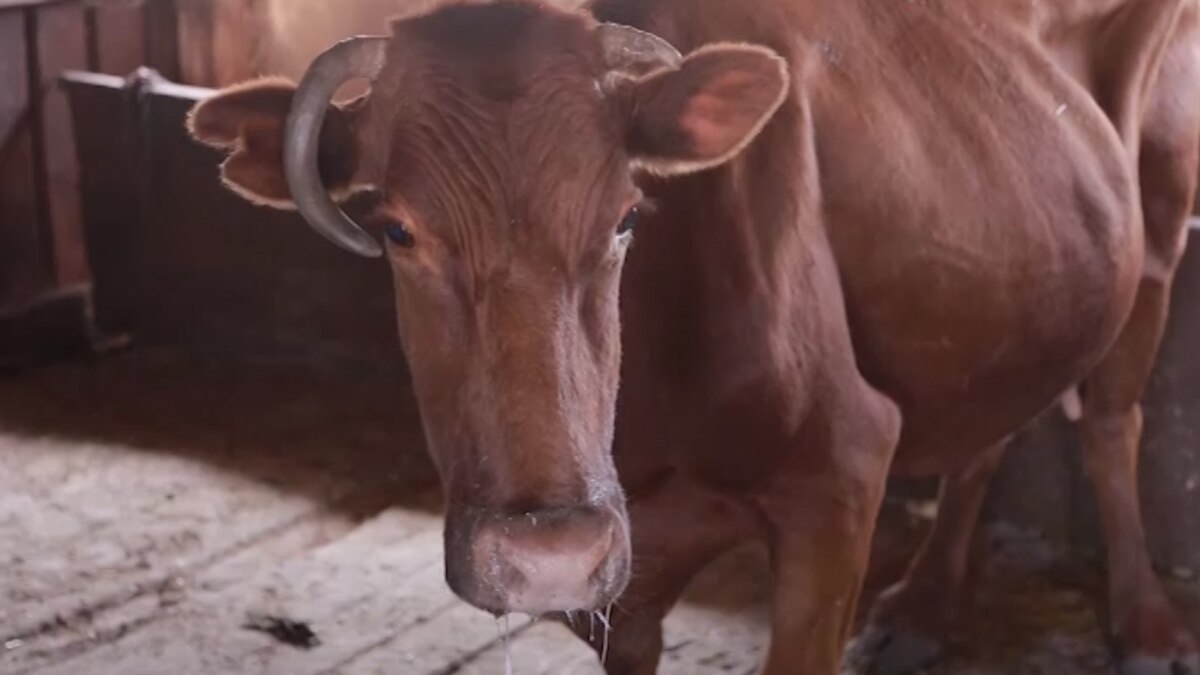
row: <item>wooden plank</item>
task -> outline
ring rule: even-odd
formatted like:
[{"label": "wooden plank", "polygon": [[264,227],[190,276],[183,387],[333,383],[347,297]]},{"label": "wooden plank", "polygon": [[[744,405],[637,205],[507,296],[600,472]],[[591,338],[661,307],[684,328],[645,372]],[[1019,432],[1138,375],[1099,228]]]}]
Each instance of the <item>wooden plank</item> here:
[{"label": "wooden plank", "polygon": [[414,412],[400,385],[380,379],[302,373],[283,368],[187,365],[178,355],[156,353],[149,356],[125,356],[88,369],[40,371],[0,385],[0,542],[0,644],[20,640],[20,649],[0,650],[0,672],[12,673],[59,662],[156,622],[165,604],[175,608],[194,594],[203,600],[257,577],[269,578],[282,561],[339,540],[359,522],[392,504],[405,503],[422,524],[435,523],[436,500],[414,498],[435,481],[423,453]]},{"label": "wooden plank", "polygon": [[30,50],[26,36],[32,22],[24,10],[0,11],[0,306],[26,303],[51,285],[43,265],[43,250],[38,228],[39,218],[38,194],[35,176],[37,164],[34,138],[30,122]]},{"label": "wooden plank", "polygon": [[73,623],[19,644],[9,659],[9,665],[24,671],[50,666],[112,642],[149,625],[163,616],[164,610],[178,607],[185,602],[192,588],[208,593],[216,593],[240,584],[276,566],[283,560],[301,556],[307,552],[337,540],[359,524],[346,513],[335,510],[325,512],[278,530],[192,576],[184,575],[175,578],[154,593],[148,593],[94,615],[86,622]]},{"label": "wooden plank", "polygon": [[0,10],[20,8],[34,8],[77,2],[79,0],[0,0]]},{"label": "wooden plank", "polygon": [[[689,589],[684,601],[664,621],[664,653],[659,670],[660,675],[723,675],[727,673],[756,673],[763,655],[769,628],[766,612],[768,567],[760,550],[750,548],[737,551],[719,560],[698,576]],[[510,661],[514,672],[544,675],[602,675],[599,659],[593,650],[560,625],[540,624],[522,632],[508,644],[498,641],[455,671],[456,675],[490,675],[504,671]],[[405,653],[398,645],[388,645],[375,660],[363,659],[347,672],[387,675],[386,654]],[[440,642],[451,641],[458,631],[447,624],[441,634]],[[602,636],[603,623],[581,619],[594,627],[596,636]],[[429,640],[437,644],[439,632],[431,629]],[[438,675],[438,670],[414,671],[426,675]]]},{"label": "wooden plank", "polygon": [[33,178],[35,169],[33,139],[26,124],[22,124],[10,135],[6,144],[0,148],[0,305],[25,304],[51,285],[42,263],[38,225],[37,193]]},{"label": "wooden plank", "polygon": [[177,5],[177,18],[178,54],[181,81],[194,86],[217,86],[214,57],[215,39],[214,8],[212,2],[183,2]]},{"label": "wooden plank", "polygon": [[[95,445],[74,448],[82,455],[68,463],[71,478],[58,485],[39,485],[35,479],[23,490],[10,485],[0,509],[3,537],[16,560],[5,561],[6,574],[0,580],[0,626],[4,627],[0,642],[16,639],[29,640],[58,623],[70,623],[163,587],[176,575],[186,574],[292,523],[311,516],[315,508],[311,500],[254,484],[218,479],[211,469],[177,458],[137,457],[121,446]],[[9,461],[24,463],[28,458],[19,451],[42,453],[61,459],[52,442],[34,443],[11,440],[2,444]],[[118,496],[121,486],[87,476],[87,471],[111,471],[114,478],[144,476],[136,495]],[[348,493],[348,486],[331,486],[330,501]],[[236,529],[227,525],[236,518]]]},{"label": "wooden plank", "polygon": [[508,640],[501,640],[460,668],[455,675],[493,675],[506,672],[511,663],[512,672],[533,675],[559,675],[564,672],[573,675],[603,675],[596,653],[564,627],[550,622],[540,622]]},{"label": "wooden plank", "polygon": [[91,272],[97,323],[107,333],[127,333],[133,329],[138,306],[137,293],[140,277],[135,246],[140,214],[137,145],[136,122],[130,119],[132,109],[122,79],[105,75],[69,73],[64,76],[64,85],[70,101],[75,142],[80,163],[81,198],[84,215],[86,248]]},{"label": "wooden plank", "polygon": [[[273,673],[302,675],[327,671],[359,652],[444,610],[453,601],[448,592],[433,592],[441,581],[441,522],[436,516],[393,509],[366,523],[350,535],[264,572],[252,580],[215,593],[192,592],[186,604],[120,641],[37,672],[47,675],[88,672],[118,672],[124,675],[161,675],[163,662],[182,673]],[[248,613],[259,612],[303,620],[314,628],[322,643],[318,650],[299,650],[242,627]],[[212,643],[214,637],[220,640],[219,650]]]},{"label": "wooden plank", "polygon": [[[400,672],[423,675],[459,672],[483,653],[488,653],[504,642],[503,634],[505,630],[520,634],[529,621],[526,617],[510,617],[507,622],[500,621],[481,611],[455,600],[441,580],[440,585],[430,584],[423,592],[442,597],[445,602],[444,609],[407,631],[401,632],[346,661],[337,664],[319,675],[333,675],[337,673],[352,673],[364,675],[384,675]],[[501,669],[492,672],[505,672]]]},{"label": "wooden plank", "polygon": [[[440,520],[393,510],[335,544],[260,575],[258,579],[210,596],[191,596],[188,607],[117,643],[38,673],[56,675],[77,672],[120,672],[126,675],[150,675],[166,661],[187,672],[286,673],[290,675],[391,675],[398,672],[431,675],[453,672],[473,675],[500,672],[508,657],[498,621],[454,599],[442,578]],[[732,558],[700,579],[692,596],[701,604],[682,606],[667,622],[667,649],[662,672],[671,675],[752,671],[761,655],[766,630],[761,598],[762,561],[751,558],[751,574],[745,574],[746,555]],[[524,632],[529,619],[512,617],[511,656],[515,672],[544,673],[599,673],[595,653],[561,627],[542,623]],[[235,629],[245,611],[263,611],[304,620],[321,636],[323,645],[315,651],[296,650]],[[214,636],[221,636],[219,654],[210,649]],[[420,534],[396,536],[415,526]]]},{"label": "wooden plank", "polygon": [[41,115],[39,134],[44,155],[46,213],[53,244],[53,264],[57,284],[61,286],[83,283],[89,278],[83,234],[79,193],[79,175],[68,104],[65,94],[57,86],[58,77],[65,70],[87,67],[85,13],[82,6],[73,4],[48,6],[39,11],[37,24],[39,92],[43,98],[39,107]]},{"label": "wooden plank", "polygon": [[0,147],[5,146],[5,141],[11,134],[28,108],[28,81],[23,13],[18,11],[0,11]]},{"label": "wooden plank", "polygon": [[144,17],[144,44],[145,64],[159,72],[163,77],[173,81],[182,81],[180,67],[179,22],[177,0],[157,0],[143,5]]},{"label": "wooden plank", "polygon": [[96,55],[97,63],[90,69],[100,72],[124,77],[146,63],[145,44],[147,4],[113,3],[97,5],[93,8],[95,29]]},{"label": "wooden plank", "polygon": [[[213,64],[214,86],[225,87],[267,73],[263,71],[265,55],[274,50],[278,41],[272,34],[274,27],[270,25],[271,18],[267,12],[267,4],[253,0],[214,0],[213,33]],[[355,12],[354,2],[344,4],[344,11]],[[294,39],[304,39],[298,36],[290,36]]]}]

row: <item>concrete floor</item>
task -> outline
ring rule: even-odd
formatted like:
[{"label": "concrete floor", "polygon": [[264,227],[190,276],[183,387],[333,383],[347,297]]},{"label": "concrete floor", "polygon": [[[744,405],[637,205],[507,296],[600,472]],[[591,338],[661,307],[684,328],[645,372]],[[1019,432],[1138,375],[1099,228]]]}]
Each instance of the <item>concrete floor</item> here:
[{"label": "concrete floor", "polygon": [[[255,675],[504,673],[508,657],[516,674],[599,673],[594,655],[558,626],[512,618],[505,640],[497,621],[458,602],[443,585],[436,477],[425,457],[413,403],[402,383],[299,370],[281,365],[235,368],[158,350],[0,379],[0,668],[4,675]],[[1112,673],[1100,626],[1101,574],[1091,565],[1066,561],[1035,541],[995,529],[988,536],[977,599],[937,675],[1053,674],[1086,675]],[[664,675],[754,674],[767,633],[764,606],[767,572],[761,551],[739,550],[706,572],[668,622]],[[876,589],[896,576],[924,524],[898,501],[884,514],[870,586]],[[321,643],[307,650],[243,627],[259,613],[304,621]],[[1200,605],[1195,587],[1175,588],[1193,611]]]}]

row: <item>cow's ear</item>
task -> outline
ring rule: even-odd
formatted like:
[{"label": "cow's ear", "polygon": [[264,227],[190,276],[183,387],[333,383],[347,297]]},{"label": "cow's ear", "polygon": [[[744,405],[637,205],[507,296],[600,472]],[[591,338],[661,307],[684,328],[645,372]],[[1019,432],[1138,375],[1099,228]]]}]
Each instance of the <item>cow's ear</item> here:
[{"label": "cow's ear", "polygon": [[675,175],[707,169],[721,164],[732,158],[754,139],[786,98],[789,82],[787,63],[773,51],[764,47],[735,44],[716,44],[699,49],[684,59],[677,69],[662,70],[644,77],[634,84],[628,141],[630,154],[641,167],[659,175]]},{"label": "cow's ear", "polygon": [[[281,209],[295,209],[285,178],[283,163],[284,128],[296,88],[292,82],[275,77],[240,84],[221,91],[194,107],[188,119],[188,129],[196,140],[230,153],[221,168],[222,179],[227,186],[251,202]],[[351,193],[359,162],[359,145],[356,132],[354,111],[362,105],[362,99],[345,107],[331,106],[324,121],[319,142],[319,168],[325,185],[335,199],[343,199]]]}]

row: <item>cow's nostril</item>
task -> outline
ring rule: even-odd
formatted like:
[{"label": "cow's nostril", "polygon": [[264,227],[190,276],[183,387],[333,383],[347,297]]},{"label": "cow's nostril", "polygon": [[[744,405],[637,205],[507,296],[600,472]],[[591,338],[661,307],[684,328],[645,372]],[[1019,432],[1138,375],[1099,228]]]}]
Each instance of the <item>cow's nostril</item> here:
[{"label": "cow's nostril", "polygon": [[507,611],[540,613],[590,608],[609,598],[624,571],[625,546],[615,519],[593,509],[572,509],[493,519],[481,524],[475,543],[476,575],[499,595]]},{"label": "cow's nostril", "polygon": [[497,541],[497,554],[502,561],[510,565],[529,582],[539,580],[548,581],[557,579],[565,583],[575,580],[588,580],[604,562],[612,547],[613,535],[612,526],[571,528],[553,527],[540,532],[531,517],[531,527],[513,536],[500,536]]}]

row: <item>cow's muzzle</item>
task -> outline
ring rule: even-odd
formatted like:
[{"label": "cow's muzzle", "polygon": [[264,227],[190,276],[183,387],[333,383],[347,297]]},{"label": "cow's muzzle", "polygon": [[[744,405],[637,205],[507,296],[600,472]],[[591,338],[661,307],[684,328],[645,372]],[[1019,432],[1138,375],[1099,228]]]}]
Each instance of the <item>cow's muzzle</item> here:
[{"label": "cow's muzzle", "polygon": [[467,602],[497,614],[515,613],[540,614],[604,608],[616,600],[628,582],[630,562],[629,529],[624,513],[615,508],[586,506],[504,515],[482,513],[462,523],[467,531],[453,532],[454,524],[449,524],[447,532],[447,579],[452,589]]}]

